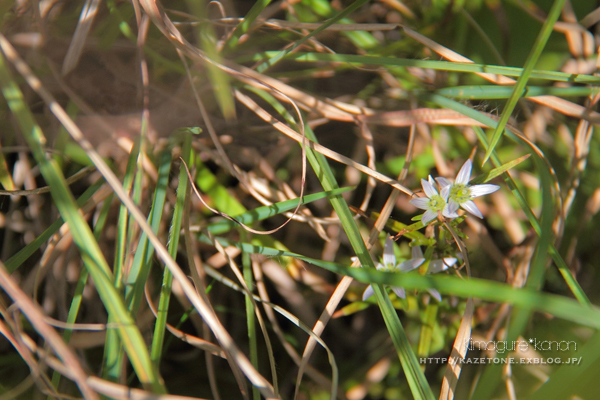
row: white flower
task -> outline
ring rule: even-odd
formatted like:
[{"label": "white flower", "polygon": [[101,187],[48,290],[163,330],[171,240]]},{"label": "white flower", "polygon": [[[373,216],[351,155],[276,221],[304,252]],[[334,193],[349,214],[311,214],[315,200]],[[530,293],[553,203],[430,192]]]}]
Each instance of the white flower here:
[{"label": "white flower", "polygon": [[[386,239],[383,256],[383,262],[376,265],[377,270],[385,272],[409,272],[419,267],[426,261],[420,247],[416,246],[412,248],[412,259],[396,264],[396,258],[393,251],[393,241],[389,237]],[[429,262],[427,273],[431,274],[444,271],[456,264],[458,258],[447,257],[443,259],[433,260]],[[405,299],[406,297],[405,289],[400,287],[391,286],[392,291],[400,298]],[[364,291],[362,299],[364,301],[373,295],[374,291],[370,284]],[[441,294],[435,289],[431,288],[426,290],[439,302],[441,302]]]},{"label": "white flower", "polygon": [[[442,259],[431,260],[428,267],[427,272],[428,274],[432,274],[444,271],[453,266],[459,259],[452,257],[446,257]],[[424,258],[423,254],[419,246],[414,246],[412,252],[413,258]],[[441,294],[435,289],[431,288],[426,290],[439,302],[441,302]]]},{"label": "white flower", "polygon": [[457,202],[449,203],[448,200],[451,186],[447,186],[441,189],[441,195],[435,187],[435,182],[430,174],[427,180],[421,179],[423,190],[427,197],[417,198],[410,200],[411,204],[420,209],[426,210],[421,219],[423,225],[427,225],[436,218],[439,214],[441,212],[443,216],[450,219],[459,217],[456,211],[458,210],[458,206]]},{"label": "white flower", "polygon": [[[396,258],[393,249],[393,242],[389,236],[385,242],[383,257],[383,263],[379,263],[376,265],[376,269],[384,272],[408,272],[420,266],[425,260],[421,252],[421,257],[414,257],[414,250],[413,253],[413,258],[409,260],[396,264]],[[363,302],[374,294],[373,288],[370,284],[364,292],[362,298]],[[405,290],[400,287],[393,287],[392,285],[391,289],[397,296],[404,299],[405,297]]]},{"label": "white flower", "polygon": [[459,206],[470,213],[479,218],[483,218],[483,216],[475,204],[471,199],[481,196],[492,193],[498,190],[501,186],[490,184],[468,185],[470,178],[472,167],[472,163],[469,158],[461,168],[454,182],[445,178],[436,178],[442,192],[447,194],[446,200],[449,206],[456,211]]}]

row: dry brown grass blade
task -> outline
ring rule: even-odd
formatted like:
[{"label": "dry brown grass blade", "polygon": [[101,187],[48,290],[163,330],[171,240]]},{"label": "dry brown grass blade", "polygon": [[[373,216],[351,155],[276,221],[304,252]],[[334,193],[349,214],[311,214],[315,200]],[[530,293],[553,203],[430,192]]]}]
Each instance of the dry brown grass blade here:
[{"label": "dry brown grass blade", "polygon": [[[374,147],[373,142],[373,136],[371,131],[366,123],[362,122],[359,124],[361,135],[365,141],[365,146],[368,158],[367,164],[369,168],[376,170],[376,156]],[[374,178],[370,177],[367,180],[366,192],[362,202],[359,208],[364,211],[366,211],[368,207],[370,200],[375,189],[376,183]]]},{"label": "dry brown grass blade", "polygon": [[87,382],[88,377],[76,356],[63,341],[59,334],[45,321],[44,314],[39,308],[18,286],[6,270],[4,265],[0,260],[0,286],[13,301],[16,307],[20,309],[30,322],[34,328],[44,339],[62,361],[72,371],[71,378],[76,383],[85,399],[96,400],[99,396],[92,389]]},{"label": "dry brown grass blade", "polygon": [[[184,64],[191,87],[199,109],[213,143],[221,159],[225,164],[233,176],[256,198],[260,201],[265,200],[253,187],[245,178],[245,174],[231,162],[224,149],[217,135],[208,113],[200,96],[195,87],[191,73],[183,56],[182,52],[178,49],[178,53],[183,64]],[[237,221],[226,214],[215,210],[206,204],[193,184],[192,187],[197,196],[205,206],[213,212],[241,225],[245,229],[250,232],[257,234],[268,235],[277,232],[289,223],[298,212],[302,204],[302,198],[304,194],[307,167],[305,150],[302,146],[302,171],[300,195],[296,206],[287,220],[275,229],[267,231],[259,231],[249,227]],[[304,123],[298,107],[292,102],[292,104],[296,110],[300,121],[300,127],[302,134],[302,143],[304,143]],[[185,165],[190,181],[193,182],[186,164]]]},{"label": "dry brown grass blade", "polygon": [[[189,224],[190,218],[191,189],[188,184],[187,192],[185,197],[183,227],[185,240],[184,240],[186,252],[189,256],[189,263],[193,281],[199,295],[203,297],[208,306],[212,307],[207,295],[207,288],[205,280],[206,274],[202,260],[197,249],[196,243],[191,233]],[[207,369],[207,373],[212,395],[215,400],[221,400],[216,380],[216,374],[213,357],[210,353],[205,353],[205,361]],[[192,315],[191,320],[198,332],[202,332],[203,338],[208,342],[212,337],[208,325],[198,318]],[[177,288],[174,285],[173,289]]]},{"label": "dry brown grass blade", "polygon": [[[14,327],[14,322],[6,315],[7,311],[2,304],[0,308],[4,321],[0,320],[0,333],[14,348],[19,354],[22,359],[28,366],[32,376],[36,373],[37,368],[36,361],[29,350],[23,343],[24,334]],[[18,339],[12,332],[13,332],[22,337]]]},{"label": "dry brown grass blade", "polygon": [[[306,140],[307,144],[311,149],[320,153],[326,157],[352,167],[362,172],[411,196],[413,192],[396,181],[374,170],[354,161],[353,160],[316,143]],[[275,119],[255,102],[247,96],[236,90],[235,93],[236,98],[254,112],[262,119],[287,136],[300,143],[303,137],[286,125]]]},{"label": "dry brown grass blade", "polygon": [[[283,201],[299,197],[294,191],[289,184],[279,179],[273,167],[258,151],[254,151],[256,159],[258,160],[258,167],[263,174],[272,182],[278,186],[280,191],[277,195],[278,200]],[[305,207],[300,210],[300,214],[296,215],[289,213],[284,214],[289,218],[292,218],[297,221],[307,222],[326,243],[330,240],[325,230],[322,225],[323,221],[319,218],[315,217],[309,209]],[[255,176],[250,175],[248,179],[251,184],[258,191],[255,184],[251,183],[256,182]],[[329,221],[329,223],[339,223],[336,219],[335,221]]]},{"label": "dry brown grass blade", "polygon": [[[15,195],[24,196],[33,195],[37,195],[50,192],[50,187],[48,186],[43,187],[31,190],[0,190],[0,196],[4,195],[8,195],[12,196]],[[72,183],[76,182],[84,177],[91,172],[95,168],[91,167],[86,167],[66,179],[67,186],[72,184]]]},{"label": "dry brown grass blade", "polygon": [[[577,118],[581,118],[589,121],[596,125],[600,124],[600,114],[596,112],[574,103],[555,96],[534,96],[527,99],[548,107],[562,114]],[[453,62],[474,63],[473,61],[441,45],[403,25],[398,25],[404,29],[405,33],[443,57]],[[478,73],[476,74],[493,83],[501,85],[514,85],[516,80],[500,75],[485,73]]]},{"label": "dry brown grass blade", "polygon": [[443,125],[457,125],[480,126],[484,127],[485,125],[471,118],[465,116],[455,111],[447,109],[435,109],[424,108],[420,109],[398,111],[386,112],[365,116],[357,116],[359,120],[367,123],[383,125],[393,127],[407,127],[419,123],[423,123]]},{"label": "dry brown grass blade", "polygon": [[81,13],[79,21],[66,55],[62,67],[61,74],[65,76],[76,67],[83,50],[86,40],[93,23],[95,17],[98,11],[100,0],[86,0]]},{"label": "dry brown grass blade", "polygon": [[85,152],[138,224],[142,230],[146,233],[158,256],[165,264],[182,287],[183,291],[209,326],[224,350],[231,352],[235,361],[246,376],[261,392],[267,398],[277,398],[270,383],[256,371],[246,356],[240,351],[227,331],[217,318],[213,311],[197,293],[179,266],[170,255],[166,247],[153,232],[144,215],[130,198],[124,190],[123,185],[88,140],[84,138],[82,132],[49,92],[44,87],[40,81],[20,58],[15,50],[4,36],[0,34],[0,46],[7,57],[26,80],[29,85],[43,100],[54,115]]},{"label": "dry brown grass blade", "polygon": [[[324,310],[312,330],[316,336],[320,337],[326,326],[353,280],[353,278],[346,276],[344,276],[329,299]],[[309,360],[316,345],[317,341],[311,336],[308,340],[303,353],[302,356],[296,381],[296,388],[295,390],[294,399],[298,398],[300,383]],[[353,266],[356,267],[359,265],[357,261]]]},{"label": "dry brown grass blade", "polygon": [[448,358],[448,364],[445,371],[439,400],[454,400],[455,390],[467,352],[470,341],[474,307],[472,298],[469,298],[466,303],[466,307],[454,343],[450,356]]}]

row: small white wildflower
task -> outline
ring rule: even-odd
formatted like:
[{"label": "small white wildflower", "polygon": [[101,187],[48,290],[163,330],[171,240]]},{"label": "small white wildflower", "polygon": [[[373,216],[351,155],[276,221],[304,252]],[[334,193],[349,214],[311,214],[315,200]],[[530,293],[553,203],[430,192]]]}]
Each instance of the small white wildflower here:
[{"label": "small white wildflower", "polygon": [[[408,272],[420,266],[425,260],[422,255],[422,252],[420,258],[412,256],[413,258],[397,264],[393,249],[393,241],[389,236],[385,242],[383,257],[383,263],[379,263],[375,266],[377,270],[385,272]],[[404,288],[391,286],[392,291],[399,297],[404,299],[406,297]],[[364,292],[362,298],[363,302],[374,294],[373,288],[370,284]]]},{"label": "small white wildflower", "polygon": [[497,185],[491,184],[468,185],[470,179],[472,167],[472,163],[469,158],[463,165],[458,173],[454,182],[445,178],[436,178],[442,192],[447,194],[446,200],[451,207],[456,211],[459,206],[473,215],[481,219],[483,216],[480,211],[472,200],[474,198],[495,192],[501,187]]},{"label": "small white wildflower", "polygon": [[458,204],[454,202],[449,204],[448,200],[450,191],[450,186],[443,187],[440,194],[435,187],[435,182],[430,174],[427,180],[421,179],[423,190],[427,197],[415,198],[409,201],[411,204],[420,209],[426,210],[421,219],[423,225],[427,225],[435,219],[440,213],[445,217],[450,219],[459,217],[456,212],[458,209]]},{"label": "small white wildflower", "polygon": [[[446,257],[442,259],[431,260],[426,273],[431,274],[438,273],[444,271],[453,266],[459,259],[452,257]],[[424,258],[424,257],[419,245],[412,248],[412,257],[415,258]],[[441,294],[435,289],[431,288],[427,290],[431,296],[435,298],[438,302],[441,302]]]}]

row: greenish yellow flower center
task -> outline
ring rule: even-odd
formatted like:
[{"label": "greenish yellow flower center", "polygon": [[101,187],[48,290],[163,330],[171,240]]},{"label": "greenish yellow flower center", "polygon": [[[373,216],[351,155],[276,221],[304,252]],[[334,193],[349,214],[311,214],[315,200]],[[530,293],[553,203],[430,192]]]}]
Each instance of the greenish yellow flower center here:
[{"label": "greenish yellow flower center", "polygon": [[453,184],[450,190],[449,199],[456,201],[459,205],[471,199],[471,191],[466,185],[462,184]]},{"label": "greenish yellow flower center", "polygon": [[428,209],[434,211],[442,211],[446,204],[446,202],[440,195],[436,195],[436,196],[431,197],[428,204]]}]

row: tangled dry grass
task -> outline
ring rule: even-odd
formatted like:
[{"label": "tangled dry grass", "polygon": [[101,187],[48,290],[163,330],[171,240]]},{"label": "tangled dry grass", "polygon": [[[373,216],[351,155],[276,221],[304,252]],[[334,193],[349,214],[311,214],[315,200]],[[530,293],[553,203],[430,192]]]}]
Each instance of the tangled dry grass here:
[{"label": "tangled dry grass", "polygon": [[[152,393],[158,398],[410,398],[596,398],[599,392],[593,379],[599,369],[598,244],[595,234],[600,206],[599,140],[593,134],[598,122],[598,10],[593,2],[516,2],[451,4],[387,1],[159,2],[150,0],[77,2],[45,0],[5,2],[0,42],[0,82],[3,92],[0,165],[2,242],[0,346],[0,398],[146,398]],[[468,158],[474,161],[473,177],[501,185],[501,190],[475,202],[484,219],[463,215],[452,221],[442,218],[425,228],[415,216],[421,213],[408,201],[421,194],[420,180],[431,174],[452,179]],[[374,271],[385,238],[391,234],[397,239],[396,256],[407,259],[413,246],[424,246],[426,260],[458,258],[457,267],[431,278],[423,270],[394,275]],[[529,339],[576,344],[566,349],[469,347],[469,343],[524,343]],[[542,364],[476,363],[477,359],[561,360]],[[360,301],[368,284],[377,292],[370,300]],[[406,287],[405,300],[384,287]],[[433,287],[442,293],[441,303],[426,293]]]}]

